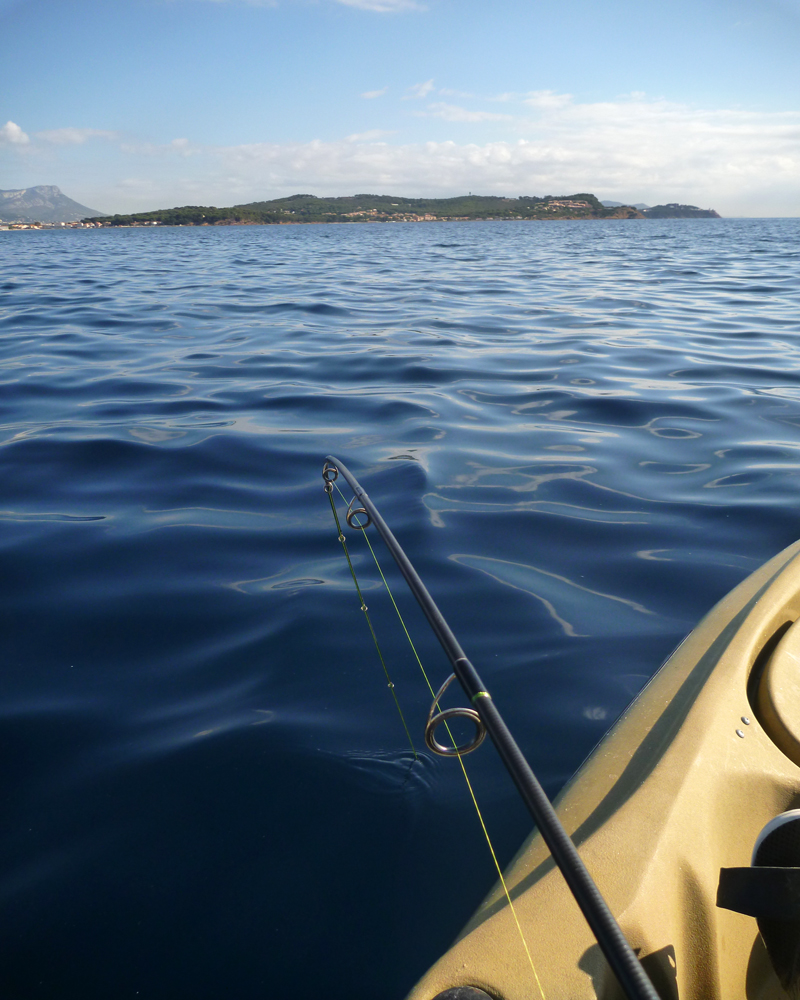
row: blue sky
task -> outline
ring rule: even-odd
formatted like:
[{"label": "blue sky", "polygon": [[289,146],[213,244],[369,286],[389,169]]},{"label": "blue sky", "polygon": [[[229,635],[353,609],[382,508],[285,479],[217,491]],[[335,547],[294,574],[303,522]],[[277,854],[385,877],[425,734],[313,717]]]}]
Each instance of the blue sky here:
[{"label": "blue sky", "polygon": [[652,204],[674,200],[715,208],[725,215],[800,215],[800,0],[640,0],[520,2],[509,0],[129,0],[0,0],[0,189],[51,183],[82,203],[103,211],[132,211],[183,204],[227,205],[293,193],[342,194],[365,192],[444,196],[465,192],[542,195],[592,191],[602,198]]}]

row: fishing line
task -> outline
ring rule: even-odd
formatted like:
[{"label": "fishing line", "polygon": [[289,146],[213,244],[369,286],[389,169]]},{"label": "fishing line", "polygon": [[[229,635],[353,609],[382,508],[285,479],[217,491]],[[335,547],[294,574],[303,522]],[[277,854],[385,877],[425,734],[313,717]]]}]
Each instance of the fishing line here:
[{"label": "fishing line", "polygon": [[[461,753],[456,753],[468,791],[476,812],[502,887],[528,960],[538,987],[542,1000],[547,1000],[534,963],[492,842],[465,766]],[[349,516],[348,521],[351,527],[358,528],[367,544],[383,583],[432,697],[434,706],[438,704],[438,700],[443,691],[435,692],[408,630],[366,531],[369,522],[362,525],[355,521],[355,517]],[[444,725],[455,751],[458,746],[446,720]],[[336,482],[329,484],[334,486],[345,504],[346,498]],[[329,497],[333,506],[332,491],[329,491]]]},{"label": "fishing line", "polygon": [[[365,525],[373,523],[397,565],[450,662],[454,678],[458,680],[472,707],[447,709],[429,717],[426,727],[426,743],[432,749],[445,755],[462,754],[475,747],[484,729],[490,737],[527,807],[536,826],[597,941],[627,1000],[658,1000],[658,993],[594,881],[575,845],[474,667],[421,579],[374,503],[353,474],[334,455],[327,455],[322,474],[327,489],[332,490],[332,482],[342,474],[355,495],[348,509],[347,521],[352,527],[354,514],[363,513],[368,517]],[[452,715],[468,717],[476,724],[476,736],[471,743],[450,749],[436,743],[433,734],[440,723]],[[357,498],[361,505],[356,512],[351,509]],[[441,699],[442,689],[434,698]]]},{"label": "fishing line", "polygon": [[368,609],[358,582],[348,549],[346,539],[342,530],[332,494],[332,489],[328,489],[332,484],[326,482],[326,492],[329,498],[338,534],[338,539],[342,545],[352,577],[360,603],[360,608],[364,615],[374,642],[377,653],[379,658],[387,681],[387,685],[391,693],[415,759],[419,759],[407,724],[385,661],[374,629],[371,620]]}]

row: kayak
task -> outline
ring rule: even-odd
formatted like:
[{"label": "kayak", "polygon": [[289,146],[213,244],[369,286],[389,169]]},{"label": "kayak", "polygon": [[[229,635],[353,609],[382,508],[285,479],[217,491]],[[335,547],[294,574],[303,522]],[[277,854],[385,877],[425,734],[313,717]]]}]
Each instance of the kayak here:
[{"label": "kayak", "polygon": [[[662,1000],[771,1000],[799,994],[791,972],[775,965],[780,948],[769,939],[770,928],[791,932],[789,948],[800,947],[800,814],[796,817],[795,856],[759,873],[788,873],[796,897],[783,904],[768,886],[760,902],[730,903],[724,871],[747,880],[757,839],[768,824],[800,803],[800,548],[798,541],[765,564],[716,605],[663,665],[553,803],[560,820]],[[491,891],[447,953],[426,973],[407,1000],[476,1000],[486,994],[494,1000],[619,1000],[620,987],[539,833],[534,831],[503,874],[534,965],[534,973],[501,885]]]}]

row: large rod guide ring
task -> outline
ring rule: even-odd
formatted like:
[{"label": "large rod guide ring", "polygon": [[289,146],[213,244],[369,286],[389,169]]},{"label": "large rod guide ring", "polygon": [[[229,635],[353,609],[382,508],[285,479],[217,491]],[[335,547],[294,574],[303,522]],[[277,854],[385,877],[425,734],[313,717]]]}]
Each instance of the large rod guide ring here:
[{"label": "large rod guide ring", "polygon": [[[360,529],[364,530],[372,524],[372,519],[368,512],[364,506],[354,508],[353,505],[356,501],[356,497],[353,497],[348,507],[346,514],[346,520],[349,527],[356,529]],[[362,523],[354,520],[356,516],[362,516],[366,517],[366,521]]]},{"label": "large rod guide ring", "polygon": [[[436,712],[441,698],[451,683],[456,678],[456,674],[451,674],[441,687],[435,696],[429,712],[424,734],[425,743],[432,752],[442,756],[463,756],[472,752],[480,746],[486,735],[486,728],[477,711],[470,708],[456,707]],[[435,733],[439,725],[448,719],[457,717],[470,719],[474,723],[476,731],[472,741],[459,745],[443,745],[436,740]]]},{"label": "large rod guide ring", "polygon": [[333,484],[339,475],[339,471],[335,466],[326,461],[322,470],[322,477],[325,483],[324,489],[326,493],[331,494],[333,490]]}]

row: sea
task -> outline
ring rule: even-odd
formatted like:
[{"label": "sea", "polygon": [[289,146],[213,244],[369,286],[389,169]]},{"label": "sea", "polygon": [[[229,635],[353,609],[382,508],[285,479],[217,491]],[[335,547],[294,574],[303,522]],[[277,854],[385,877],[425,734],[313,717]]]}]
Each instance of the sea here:
[{"label": "sea", "polygon": [[[435,598],[549,795],[554,797],[680,640],[728,590],[800,534],[800,219],[472,222],[0,232],[0,995],[6,1000],[278,1000],[400,1000],[456,936],[497,876],[457,761],[432,755],[423,739],[431,698],[361,530],[344,526],[347,545],[381,653],[381,663],[346,561],[320,473],[331,454],[358,476]],[[488,740],[465,761],[498,858],[506,864],[530,832],[532,823]],[[439,687],[451,669],[372,527],[366,533],[432,685]],[[342,524],[352,492],[333,493]],[[464,704],[451,686],[444,704]]]}]

